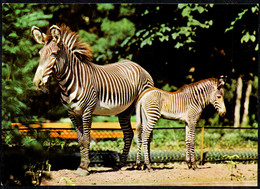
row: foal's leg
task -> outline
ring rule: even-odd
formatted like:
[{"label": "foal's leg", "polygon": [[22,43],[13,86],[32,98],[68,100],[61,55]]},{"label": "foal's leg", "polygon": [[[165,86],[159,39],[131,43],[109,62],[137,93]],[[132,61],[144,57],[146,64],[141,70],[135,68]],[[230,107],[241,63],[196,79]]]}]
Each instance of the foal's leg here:
[{"label": "foal's leg", "polygon": [[137,169],[141,169],[141,154],[142,138],[142,124],[141,119],[143,122],[143,119],[140,111],[140,107],[141,106],[137,107],[136,114],[136,134],[138,135],[137,138],[137,152],[136,163]]},{"label": "foal's leg", "polygon": [[189,170],[192,166],[191,165],[191,152],[190,148],[191,150],[191,146],[190,142],[191,144],[190,133],[190,129],[188,123],[186,123],[185,128],[186,135],[185,135],[186,151],[186,162],[188,166]]},{"label": "foal's leg", "polygon": [[195,153],[195,126],[191,124],[187,124],[186,122],[186,160],[189,170],[191,167],[194,171],[197,167],[198,168],[196,164]]},{"label": "foal's leg", "polygon": [[196,125],[192,125],[192,127],[190,131],[191,141],[191,146],[190,151],[191,149],[191,155],[190,153],[191,157],[191,168],[194,170],[198,168],[197,164],[196,163],[195,147],[195,129]]},{"label": "foal's leg", "polygon": [[[144,126],[147,127],[143,130],[142,141],[144,154],[145,164],[147,167],[149,172],[151,169],[150,159],[150,155],[149,151],[151,151],[147,148],[149,148],[150,137],[151,131],[152,133],[152,128],[148,128],[147,129],[148,125]],[[150,127],[152,127],[151,125]]]},{"label": "foal's leg", "polygon": [[137,141],[137,150],[136,165],[138,170],[142,169],[141,168],[141,153],[142,139],[142,132],[141,130],[139,134],[138,132]]},{"label": "foal's leg", "polygon": [[149,171],[151,170],[150,157],[150,141],[151,143],[153,129],[155,125],[158,121],[160,117],[159,107],[157,106],[153,106],[155,107],[149,108],[153,111],[147,111],[147,115],[148,121],[147,119],[147,124],[143,125],[143,129],[142,140],[144,153],[145,163]]}]

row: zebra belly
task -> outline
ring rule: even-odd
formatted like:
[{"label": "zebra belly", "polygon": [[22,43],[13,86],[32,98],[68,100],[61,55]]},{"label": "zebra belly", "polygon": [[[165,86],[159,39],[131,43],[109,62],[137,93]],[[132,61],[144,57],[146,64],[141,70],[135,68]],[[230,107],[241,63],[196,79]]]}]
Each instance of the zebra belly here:
[{"label": "zebra belly", "polygon": [[[96,106],[94,110],[93,114],[98,115],[108,116],[109,115],[116,115],[126,110],[132,103],[132,102],[128,104],[122,106],[110,104],[107,104],[99,101]],[[80,106],[79,107],[79,102],[75,102],[77,103],[73,103],[69,105],[68,105],[65,103],[62,104],[69,110],[69,112],[75,115],[82,115],[82,110]]]},{"label": "zebra belly", "polygon": [[172,113],[170,112],[166,112],[162,111],[161,113],[161,117],[167,119],[175,120],[186,121],[186,114],[185,112],[181,113],[175,113],[177,112]]},{"label": "zebra belly", "polygon": [[105,115],[103,116],[110,115],[116,115],[124,111],[130,106],[132,102],[128,104],[124,105],[112,104],[101,102],[99,101],[96,106],[95,110],[94,110],[93,114],[98,115]]}]

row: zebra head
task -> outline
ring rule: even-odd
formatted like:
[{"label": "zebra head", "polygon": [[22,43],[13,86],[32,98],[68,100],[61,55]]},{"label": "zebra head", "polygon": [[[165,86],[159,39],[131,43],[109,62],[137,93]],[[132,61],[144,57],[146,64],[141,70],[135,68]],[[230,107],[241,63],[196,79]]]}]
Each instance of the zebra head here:
[{"label": "zebra head", "polygon": [[59,27],[55,25],[50,28],[50,33],[52,34],[48,36],[39,29],[38,27],[34,26],[31,28],[32,35],[36,42],[40,44],[44,44],[43,48],[39,51],[40,57],[40,62],[37,69],[33,80],[33,84],[34,84],[37,90],[41,90],[44,92],[48,92],[47,84],[50,77],[55,73],[56,69],[56,62],[61,62],[62,59],[64,62],[64,59],[61,52],[61,31]]},{"label": "zebra head", "polygon": [[226,112],[226,109],[224,101],[224,92],[223,87],[225,83],[226,77],[227,76],[223,77],[225,76],[220,76],[220,78],[219,78],[217,86],[215,87],[214,88],[212,92],[210,101],[218,112],[220,116],[224,116]]}]

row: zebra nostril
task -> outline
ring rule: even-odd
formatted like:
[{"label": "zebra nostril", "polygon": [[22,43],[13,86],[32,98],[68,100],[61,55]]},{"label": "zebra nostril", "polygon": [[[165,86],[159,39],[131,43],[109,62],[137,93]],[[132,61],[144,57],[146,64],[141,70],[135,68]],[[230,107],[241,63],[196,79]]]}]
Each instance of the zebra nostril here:
[{"label": "zebra nostril", "polygon": [[223,116],[227,113],[225,112],[220,112],[220,116],[224,117]]},{"label": "zebra nostril", "polygon": [[40,81],[39,80],[35,80],[34,79],[33,84],[36,88],[38,91],[40,87]]},{"label": "zebra nostril", "polygon": [[49,95],[49,89],[45,87],[42,88],[43,93],[48,93]]},{"label": "zebra nostril", "polygon": [[39,87],[43,86],[43,82],[41,80],[38,85]]}]

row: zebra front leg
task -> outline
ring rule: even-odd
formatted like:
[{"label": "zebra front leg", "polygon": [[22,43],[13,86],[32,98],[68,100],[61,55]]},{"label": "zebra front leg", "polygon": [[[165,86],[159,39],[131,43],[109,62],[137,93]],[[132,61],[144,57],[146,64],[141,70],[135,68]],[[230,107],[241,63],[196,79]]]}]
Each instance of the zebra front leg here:
[{"label": "zebra front leg", "polygon": [[82,175],[87,175],[89,174],[88,169],[88,167],[90,163],[89,155],[90,137],[90,132],[92,120],[92,115],[90,111],[88,111],[82,115],[82,119],[83,125],[82,134],[79,138],[80,151],[81,155],[81,161],[80,165],[77,170],[76,173]]},{"label": "zebra front leg", "polygon": [[191,161],[191,168],[194,170],[198,168],[197,164],[196,163],[195,147],[195,126],[193,126],[190,133],[191,139],[190,147],[191,153],[190,151]]},{"label": "zebra front leg", "polygon": [[120,125],[123,131],[124,137],[124,147],[123,152],[120,158],[120,161],[118,167],[119,169],[125,166],[128,156],[128,155],[131,145],[134,134],[131,126],[130,117],[129,115],[125,116],[121,115],[119,115],[119,119]]},{"label": "zebra front leg", "polygon": [[83,148],[84,143],[83,130],[82,117],[76,116],[72,113],[69,112],[69,116],[76,130],[77,135],[78,139],[79,149],[80,147],[81,158],[81,162],[76,172],[77,174],[84,175],[88,175],[88,171],[86,169],[85,171],[84,164],[85,164],[83,156],[84,152],[84,146]]},{"label": "zebra front leg", "polygon": [[192,166],[191,163],[191,153],[190,155],[191,151],[190,149],[191,145],[190,134],[190,129],[188,124],[186,122],[185,129],[186,133],[185,137],[186,149],[186,162],[188,166],[189,170]]}]

